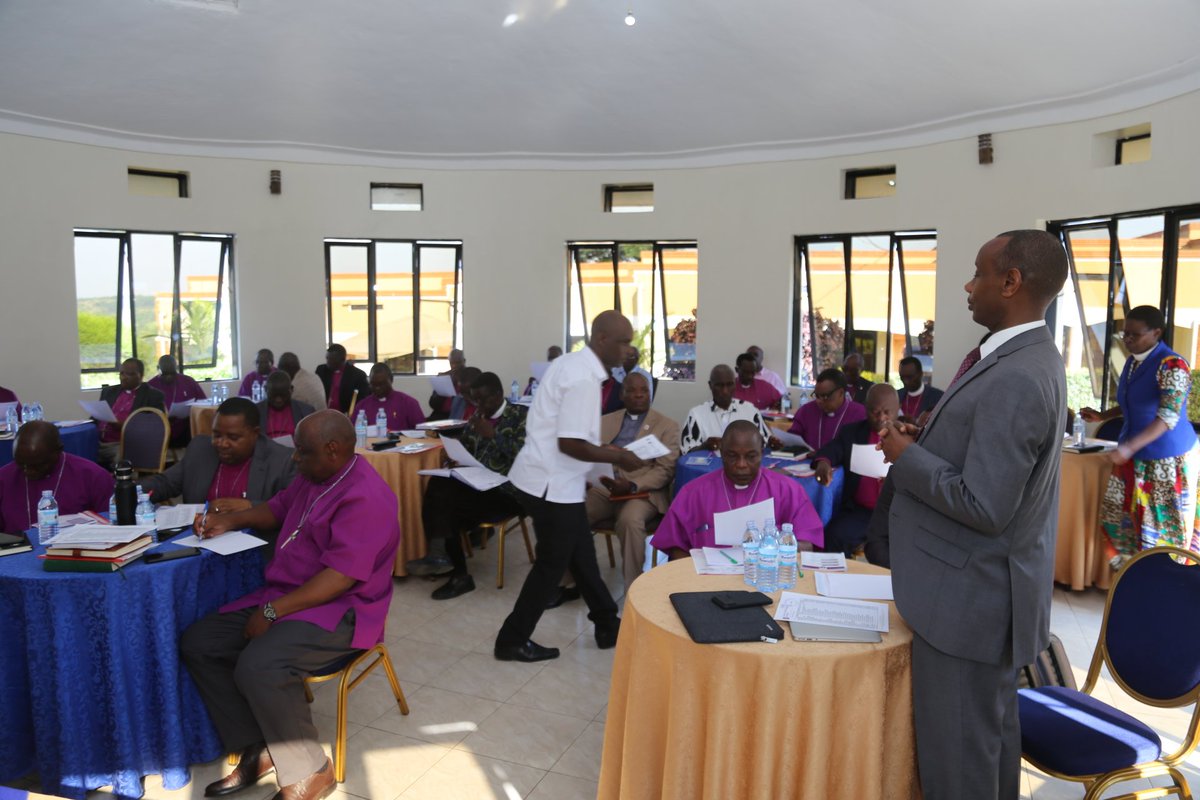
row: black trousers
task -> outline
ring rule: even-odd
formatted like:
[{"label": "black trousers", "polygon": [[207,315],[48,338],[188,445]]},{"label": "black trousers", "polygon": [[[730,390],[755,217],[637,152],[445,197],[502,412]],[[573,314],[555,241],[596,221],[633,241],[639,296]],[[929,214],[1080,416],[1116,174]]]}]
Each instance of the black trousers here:
[{"label": "black trousers", "polygon": [[839,506],[824,531],[824,552],[838,552],[850,555],[865,541],[873,510],[855,504],[851,506]]},{"label": "black trousers", "polygon": [[529,640],[548,603],[554,596],[565,569],[570,569],[589,611],[589,618],[600,628],[615,626],[617,619],[617,606],[600,574],[584,502],[572,503],[555,503],[514,489],[516,497],[533,520],[537,539],[535,563],[523,584],[513,609],[502,625],[496,640],[497,646],[518,646]]},{"label": "black trousers", "polygon": [[456,575],[467,575],[466,558],[461,545],[461,532],[486,522],[491,522],[524,513],[523,509],[511,492],[502,487],[480,492],[454,478],[430,477],[423,499],[422,515],[426,539],[444,539],[446,553],[451,562]]}]

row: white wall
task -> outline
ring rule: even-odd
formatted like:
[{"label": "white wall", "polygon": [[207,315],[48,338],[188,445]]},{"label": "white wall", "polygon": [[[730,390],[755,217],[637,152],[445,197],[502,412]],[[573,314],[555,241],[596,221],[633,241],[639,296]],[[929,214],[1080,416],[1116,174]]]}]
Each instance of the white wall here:
[{"label": "white wall", "polygon": [[[563,341],[566,283],[564,242],[577,239],[697,239],[701,253],[697,384],[662,384],[655,404],[677,418],[708,394],[703,380],[713,364],[730,360],[751,342],[766,347],[768,364],[785,375],[788,368],[793,235],[934,228],[939,232],[936,382],[944,384],[982,332],[970,320],[961,291],[980,245],[997,232],[1057,219],[1200,202],[1200,92],[1140,110],[1086,122],[995,135],[996,164],[978,166],[974,139],[856,157],[713,168],[629,172],[396,170],[214,158],[174,157],[0,134],[0,267],[4,287],[0,325],[0,382],[26,399],[41,399],[53,418],[79,414],[72,230],[77,227],[235,233],[242,364],[249,365],[258,347],[295,351],[309,369],[322,357],[325,340],[323,237],[451,238],[464,240],[465,345],[470,363],[521,380],[548,344]],[[1119,167],[1094,167],[1094,135],[1145,121],[1153,125],[1153,160]],[[841,201],[842,169],[896,163],[900,191],[893,199]],[[191,199],[130,197],[125,174],[129,165],[191,172]],[[369,182],[423,182],[427,209],[419,213],[381,213],[368,210]],[[656,212],[639,215],[607,215],[600,210],[603,183],[653,181]],[[427,380],[403,377],[396,385],[423,400],[428,394]],[[283,196],[268,194],[268,171],[283,169]]]}]

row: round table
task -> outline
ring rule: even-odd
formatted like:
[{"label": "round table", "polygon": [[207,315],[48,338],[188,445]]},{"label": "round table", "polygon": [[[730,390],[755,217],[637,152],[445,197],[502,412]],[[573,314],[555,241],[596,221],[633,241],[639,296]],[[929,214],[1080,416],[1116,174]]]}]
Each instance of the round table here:
[{"label": "round table", "polygon": [[[741,576],[697,576],[690,558],[655,568],[634,581],[628,593],[612,671],[599,790],[601,800],[653,798],[904,798],[919,798],[911,699],[911,633],[891,603],[888,631],[879,644],[795,642],[788,636],[781,643],[697,644],[691,640],[668,598],[672,592],[745,589]],[[793,591],[815,594],[813,573],[808,570]],[[850,561],[850,572],[886,574],[884,569]]]},{"label": "round table", "polygon": [[[829,486],[824,486],[817,482],[814,474],[802,477],[783,472],[801,485],[821,520],[823,524],[828,524],[840,504],[844,479],[844,470],[840,466],[833,469]],[[674,484],[674,493],[677,494],[682,487],[695,478],[722,468],[722,461],[719,454],[702,450],[681,455],[677,463]],[[803,462],[792,459],[786,459],[764,456],[762,460],[762,468],[773,468],[781,472],[783,467]]]},{"label": "round table", "polygon": [[1075,590],[1081,590],[1093,585],[1104,590],[1110,589],[1113,573],[1106,558],[1105,537],[1100,526],[1099,516],[1102,502],[1112,466],[1107,452],[1087,453],[1080,454],[1067,451],[1062,456],[1060,471],[1060,496],[1058,530],[1055,553],[1054,581]]},{"label": "round table", "polygon": [[[76,455],[94,462],[98,460],[99,438],[99,429],[97,425],[89,421],[84,423],[59,428],[59,433],[65,452]],[[0,467],[13,461],[13,438],[0,439]]]},{"label": "round table", "polygon": [[178,655],[178,638],[185,628],[221,605],[262,585],[263,565],[258,550],[223,557],[203,550],[200,556],[151,564],[139,560],[114,573],[45,572],[36,556],[45,549],[35,545],[36,551],[0,558],[0,726],[6,743],[0,750],[0,782],[10,782],[36,769],[44,792],[81,799],[87,791],[111,784],[122,797],[141,797],[143,775],[161,772],[166,789],[179,789],[189,781],[189,765],[213,760],[222,754],[222,747],[201,700]]},{"label": "round table", "polygon": [[359,448],[356,452],[371,464],[393,491],[399,502],[399,521],[401,532],[401,543],[397,553],[393,574],[397,576],[408,575],[406,565],[408,561],[424,557],[427,552],[422,516],[423,495],[428,479],[418,474],[419,470],[436,469],[442,466],[445,450],[436,438],[414,439],[401,436],[397,446],[424,444],[433,446],[418,453],[406,453],[395,450],[377,451]]}]

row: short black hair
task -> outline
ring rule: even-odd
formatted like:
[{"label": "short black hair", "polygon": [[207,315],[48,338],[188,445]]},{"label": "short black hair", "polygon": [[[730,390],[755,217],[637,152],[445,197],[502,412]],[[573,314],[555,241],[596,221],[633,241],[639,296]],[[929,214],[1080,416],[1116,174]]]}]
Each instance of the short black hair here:
[{"label": "short black hair", "polygon": [[342,356],[346,356],[347,352],[344,346],[340,344],[334,343],[329,345],[326,352],[332,352],[341,354]]},{"label": "short black hair", "polygon": [[503,386],[499,376],[492,372],[483,372],[470,383],[471,390],[484,390],[491,393],[503,393]]},{"label": "short black hair", "polygon": [[901,359],[898,365],[900,367],[910,364],[916,367],[923,372],[924,368],[922,362],[916,357],[909,356]]},{"label": "short black hair", "polygon": [[373,374],[377,371],[386,372],[389,380],[393,379],[394,375],[390,367],[385,362],[376,362],[371,368],[369,374]]},{"label": "short black hair", "polygon": [[137,358],[132,358],[132,357],[124,360],[121,364],[132,363],[137,368],[139,375],[145,375],[145,365],[143,361]]},{"label": "short black hair", "polygon": [[261,420],[259,411],[255,403],[244,397],[233,397],[221,403],[217,410],[217,415],[228,416],[242,416],[246,424],[251,427],[259,427]]},{"label": "short black hair", "polygon": [[740,354],[736,358],[735,362],[738,366],[744,361],[750,361],[757,365],[757,358],[749,352],[745,352]]},{"label": "short black hair", "polygon": [[1166,331],[1166,325],[1165,318],[1162,312],[1156,307],[1148,305],[1142,305],[1131,309],[1126,316],[1126,321],[1133,320],[1139,321],[1146,325],[1148,329]]},{"label": "short black hair", "polygon": [[996,237],[1008,240],[995,259],[997,267],[1001,272],[1014,268],[1020,272],[1024,284],[1029,286],[1035,297],[1047,303],[1055,298],[1061,291],[1068,274],[1067,252],[1058,237],[1044,230],[1030,229],[1020,229],[1005,232]]},{"label": "short black hair", "polygon": [[822,371],[817,377],[816,384],[831,380],[837,388],[845,389],[846,385],[846,378],[843,372],[837,368],[829,368]]}]

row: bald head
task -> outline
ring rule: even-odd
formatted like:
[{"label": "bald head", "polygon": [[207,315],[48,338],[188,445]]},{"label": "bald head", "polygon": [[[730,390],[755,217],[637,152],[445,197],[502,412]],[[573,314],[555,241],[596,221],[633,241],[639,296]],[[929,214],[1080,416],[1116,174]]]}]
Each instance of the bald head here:
[{"label": "bald head", "polygon": [[[356,434],[353,425],[346,415],[333,409],[323,409],[304,418],[300,423],[306,434],[316,446],[323,446],[329,444],[334,444],[352,451],[356,443]],[[296,435],[300,434],[299,426]]]},{"label": "bald head", "polygon": [[354,427],[347,416],[333,409],[324,409],[307,416],[297,425],[294,436],[295,450],[293,458],[301,475],[315,483],[323,482],[341,470],[354,456],[356,437]]},{"label": "bald head", "polygon": [[898,393],[891,385],[881,383],[872,385],[865,397],[868,419],[873,429],[878,432],[890,422],[898,419],[900,413]]},{"label": "bald head", "polygon": [[25,423],[18,431],[14,445],[14,460],[25,476],[31,480],[38,480],[47,476],[56,465],[63,448],[57,427],[49,422],[39,420]]},{"label": "bald head", "polygon": [[737,443],[755,443],[761,449],[763,443],[761,433],[757,425],[748,420],[735,420],[727,426],[722,436],[722,445]]},{"label": "bald head", "polygon": [[293,379],[300,368],[298,357],[293,352],[283,352],[279,358],[278,365],[279,369],[287,373]]}]

